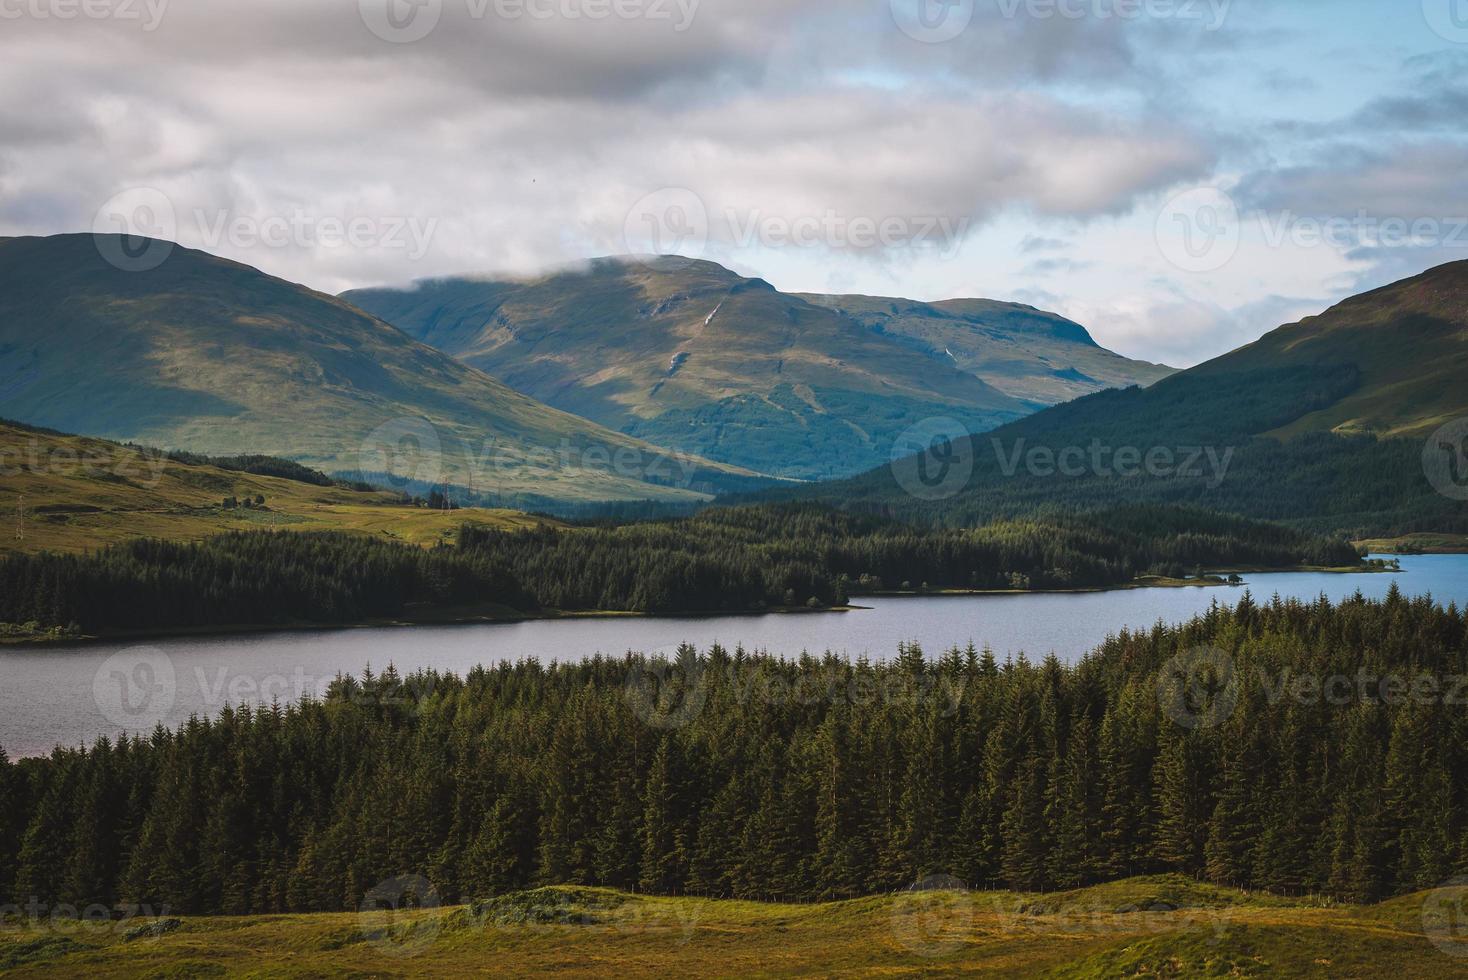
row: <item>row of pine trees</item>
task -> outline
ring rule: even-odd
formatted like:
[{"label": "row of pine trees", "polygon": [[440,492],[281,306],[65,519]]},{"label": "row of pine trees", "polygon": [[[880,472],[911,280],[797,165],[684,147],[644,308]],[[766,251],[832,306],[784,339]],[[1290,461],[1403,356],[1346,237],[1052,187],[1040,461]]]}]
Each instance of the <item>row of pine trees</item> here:
[{"label": "row of pine trees", "polygon": [[[1392,594],[1387,600],[1219,606],[1187,625],[1119,635],[1078,663],[1003,661],[969,648],[932,659],[907,646],[890,662],[753,657],[738,649],[682,650],[670,663],[634,657],[476,669],[464,677],[386,672],[339,680],[324,700],[193,720],[180,729],[0,764],[0,900],[74,905],[139,903],[197,914],[355,909],[379,882],[407,874],[428,877],[447,901],[484,897],[542,883],[583,883],[660,893],[809,901],[888,891],[940,873],[982,888],[1057,889],[1170,870],[1231,885],[1368,900],[1430,887],[1468,869],[1468,699],[1455,680],[1468,672],[1468,621],[1460,611]],[[1181,688],[1176,671],[1202,649],[1212,667]]]},{"label": "row of pine trees", "polygon": [[684,519],[509,531],[465,525],[454,544],[427,549],[361,535],[260,531],[225,534],[195,544],[138,539],[86,555],[13,555],[0,560],[0,623],[77,628],[85,632],[308,623],[347,623],[479,604],[526,612],[542,609],[631,611],[651,613],[733,611],[842,604],[850,593],[886,589],[1094,587],[1124,583],[1145,572],[1190,573],[1200,567],[1355,563],[1359,558],[1348,543],[1207,512],[1151,506],[1088,516],[1062,513],[971,528],[914,527],[877,515],[849,514],[811,506],[714,508]]}]

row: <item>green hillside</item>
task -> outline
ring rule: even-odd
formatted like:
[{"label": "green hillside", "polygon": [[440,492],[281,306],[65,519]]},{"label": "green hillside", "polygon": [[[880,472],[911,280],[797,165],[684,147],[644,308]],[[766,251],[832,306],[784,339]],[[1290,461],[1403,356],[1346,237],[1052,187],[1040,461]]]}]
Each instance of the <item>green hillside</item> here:
[{"label": "green hillside", "polygon": [[[515,511],[472,509],[443,510],[411,505],[395,493],[358,491],[348,487],[171,458],[156,451],[21,426],[0,420],[0,513],[3,517],[0,553],[81,553],[140,538],[154,538],[177,542],[196,541],[227,532],[266,529],[297,532],[352,531],[381,539],[426,546],[455,538],[464,523],[511,528],[527,528],[554,522]],[[224,506],[226,498],[251,502],[252,506]]]},{"label": "green hillside", "polygon": [[[1022,321],[1060,319],[1006,304],[960,301],[943,325],[966,335],[956,340],[924,321],[909,328],[835,310],[824,298],[782,294],[762,280],[743,278],[709,261],[615,258],[521,282],[463,278],[421,282],[409,289],[358,290],[344,295],[350,301],[539,400],[658,444],[779,475],[819,479],[856,473],[886,460],[895,437],[922,419],[949,416],[980,432],[1076,394],[1160,376],[1153,365],[1135,365],[1099,348],[1073,323],[1077,336],[1041,335]],[[874,299],[922,308],[935,320],[950,315],[935,307]]]},{"label": "green hillside", "polygon": [[1180,876],[1162,875],[1055,895],[926,890],[852,901],[799,905],[641,896],[605,889],[557,887],[511,894],[465,906],[394,909],[392,883],[363,912],[214,918],[154,916],[116,924],[24,927],[0,933],[0,967],[16,977],[257,976],[638,976],[955,975],[979,973],[1003,977],[1187,976],[1373,978],[1385,972],[1423,978],[1468,976],[1468,961],[1449,952],[1460,945],[1422,918],[1437,896],[1428,892],[1373,907],[1277,898],[1200,885]]},{"label": "green hillside", "polygon": [[1104,389],[1151,384],[1175,372],[1171,367],[1128,359],[1097,345],[1082,326],[1057,315],[1023,305],[984,299],[958,299],[929,303],[870,296],[802,294],[802,298],[842,312],[875,331],[938,360],[950,362],[1009,395],[1030,402],[1051,406]]},{"label": "green hillside", "polygon": [[920,459],[873,471],[849,482],[795,491],[796,495],[893,510],[949,523],[970,523],[1051,503],[1091,508],[1144,501],[1194,505],[1365,537],[1424,531],[1468,532],[1468,502],[1434,488],[1424,461],[1430,433],[1468,412],[1468,262],[1459,262],[1345,301],[1319,316],[1274,330],[1255,343],[1142,389],[1106,391],[1062,404],[963,443],[945,472],[957,472],[954,482],[923,500],[910,494]]},{"label": "green hillside", "polygon": [[[215,454],[263,453],[294,459],[327,471],[393,472],[467,485],[488,493],[572,500],[699,499],[695,491],[737,473],[695,460],[668,461],[660,450],[552,408],[548,408],[337,299],[204,253],[175,246],[163,264],[149,271],[124,271],[105,261],[92,235],[0,239],[0,415],[61,430]],[[392,454],[409,442],[412,457],[402,461]]]}]

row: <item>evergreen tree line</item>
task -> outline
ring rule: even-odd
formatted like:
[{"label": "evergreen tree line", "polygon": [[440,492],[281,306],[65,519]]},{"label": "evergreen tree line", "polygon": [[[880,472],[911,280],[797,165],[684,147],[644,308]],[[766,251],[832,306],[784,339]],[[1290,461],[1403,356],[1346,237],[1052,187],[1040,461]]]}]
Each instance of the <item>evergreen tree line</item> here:
[{"label": "evergreen tree line", "polygon": [[[1468,716],[1458,678],[1468,672],[1468,617],[1394,592],[1386,600],[1219,606],[1185,625],[1117,635],[1078,663],[1004,661],[971,648],[928,660],[914,647],[883,664],[830,656],[782,660],[716,647],[702,654],[685,647],[670,661],[633,656],[551,665],[529,662],[473,670],[466,676],[386,673],[338,680],[323,700],[261,710],[236,709],[168,731],[54,751],[49,757],[0,762],[0,899],[49,905],[144,903],[182,913],[247,913],[354,909],[377,883],[403,875],[425,875],[448,901],[469,900],[544,883],[581,883],[674,894],[813,901],[890,890],[939,873],[976,885],[1048,890],[1167,870],[1249,888],[1318,891],[1360,903],[1433,886],[1468,869]],[[1209,650],[1205,683],[1178,687],[1177,673]],[[1345,693],[1326,678],[1351,678]]]},{"label": "evergreen tree line", "polygon": [[553,526],[514,531],[464,525],[455,544],[424,549],[358,535],[264,530],[230,533],[193,544],[140,539],[86,555],[13,555],[0,562],[0,622],[69,626],[87,631],[297,623],[342,623],[487,603],[524,612],[546,609],[650,612],[724,611],[841,604],[853,593],[888,590],[1098,587],[1123,583],[1149,571],[1178,575],[1217,565],[1349,564],[1360,560],[1349,544],[1213,513],[1162,508],[1131,508],[1098,515],[1052,514],[969,529],[920,527],[810,506],[712,508],[688,518],[617,525]]}]

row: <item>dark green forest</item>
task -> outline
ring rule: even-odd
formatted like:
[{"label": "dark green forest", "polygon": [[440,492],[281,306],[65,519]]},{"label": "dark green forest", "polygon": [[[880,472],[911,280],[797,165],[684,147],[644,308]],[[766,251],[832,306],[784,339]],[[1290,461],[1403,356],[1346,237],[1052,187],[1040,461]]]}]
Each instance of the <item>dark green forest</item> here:
[{"label": "dark green forest", "polygon": [[454,544],[427,549],[343,533],[237,532],[190,544],[140,539],[86,555],[13,555],[0,562],[0,622],[72,627],[85,632],[247,625],[332,624],[489,604],[519,612],[604,610],[655,613],[840,606],[850,595],[884,590],[1077,588],[1123,584],[1147,573],[1182,575],[1212,566],[1354,565],[1359,559],[1348,543],[1231,517],[1164,507],[1127,508],[1096,515],[1054,514],[971,529],[936,529],[810,507],[712,508],[687,519],[505,531],[465,525]]},{"label": "dark green forest", "polygon": [[182,728],[0,764],[0,896],[50,905],[145,903],[177,912],[232,913],[354,909],[378,882],[403,875],[426,875],[448,901],[488,896],[537,883],[590,883],[662,893],[809,900],[884,891],[939,873],[974,884],[1048,890],[1169,869],[1227,884],[1292,892],[1310,890],[1362,902],[1435,885],[1468,869],[1468,690],[1468,621],[1460,611],[1393,593],[1384,601],[1238,603],[1177,626],[1117,635],[1074,666],[954,650],[932,660],[907,647],[888,663],[809,657],[790,662],[724,649],[682,649],[672,661],[627,658],[477,668],[466,676],[374,674],[338,679],[323,700],[192,720]]}]

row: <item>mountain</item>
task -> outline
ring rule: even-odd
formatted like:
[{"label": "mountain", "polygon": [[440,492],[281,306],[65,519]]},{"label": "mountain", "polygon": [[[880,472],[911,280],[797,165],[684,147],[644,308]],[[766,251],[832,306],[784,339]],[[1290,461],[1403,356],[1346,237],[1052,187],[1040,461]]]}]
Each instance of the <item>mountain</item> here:
[{"label": "mountain", "polygon": [[[1080,327],[1028,308],[964,300],[950,307],[871,299],[872,309],[838,298],[783,294],[762,280],[742,277],[714,263],[669,257],[620,257],[523,280],[464,278],[422,281],[410,288],[357,290],[343,298],[541,401],[654,443],[781,476],[815,479],[849,475],[884,462],[901,432],[926,419],[951,418],[976,432],[1010,421],[1058,399],[1113,384],[1152,380],[1160,369],[1147,365],[1128,376],[1123,359],[1097,348]],[[911,316],[895,317],[876,309],[884,304],[912,308]]]},{"label": "mountain", "polygon": [[1254,343],[1146,387],[1101,392],[1052,408],[937,452],[944,459],[916,457],[842,483],[798,491],[795,495],[901,511],[946,523],[977,522],[1042,506],[1107,507],[1121,501],[1187,504],[1362,536],[1468,529],[1468,278],[1468,261],[1441,266],[1415,277],[1346,300],[1317,316],[1277,328]]},{"label": "mountain", "polygon": [[[637,440],[545,406],[338,299],[202,252],[115,236],[66,235],[0,240],[0,416],[67,431],[214,454],[267,453],[332,471],[387,472],[429,483],[442,479],[510,501],[698,499],[693,489],[742,476],[731,468],[676,458]],[[117,255],[124,248],[159,247],[168,257],[147,271],[126,271],[102,254]]]},{"label": "mountain", "polygon": [[999,390],[1027,402],[1052,406],[1102,389],[1149,385],[1175,372],[1172,367],[1129,359],[1099,346],[1083,326],[1067,319],[1029,306],[984,299],[958,299],[929,303],[869,296],[800,294],[804,300],[842,312],[872,330],[936,359],[947,360]]}]

